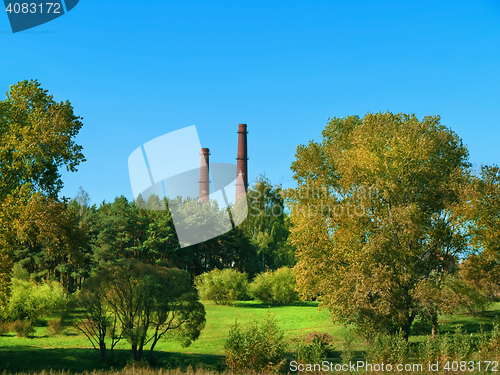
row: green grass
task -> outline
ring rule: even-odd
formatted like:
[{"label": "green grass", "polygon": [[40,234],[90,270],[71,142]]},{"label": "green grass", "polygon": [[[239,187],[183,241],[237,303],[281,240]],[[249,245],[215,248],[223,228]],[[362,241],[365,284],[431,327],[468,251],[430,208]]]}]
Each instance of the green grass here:
[{"label": "green grass", "polygon": [[[236,321],[243,326],[254,320],[261,321],[269,311],[276,316],[279,326],[285,331],[285,339],[289,342],[293,338],[311,331],[325,331],[334,335],[334,346],[339,350],[348,328],[333,325],[326,310],[318,311],[317,303],[306,303],[294,306],[268,306],[251,301],[239,303],[235,306],[220,306],[210,302],[205,302],[207,323],[199,339],[189,347],[183,348],[179,343],[167,338],[159,343],[155,349],[155,356],[160,366],[168,368],[186,368],[190,365],[221,371],[224,352],[224,344],[231,325]],[[0,338],[0,370],[18,371],[57,370],[70,369],[76,372],[90,371],[109,368],[100,363],[98,354],[83,334],[79,333],[73,328],[66,328],[63,333],[55,336],[50,334],[46,327],[36,327],[36,332],[33,338],[20,338],[11,333]],[[453,332],[459,324],[470,333],[476,334],[482,324],[489,330],[496,314],[500,315],[500,303],[496,303],[490,310],[476,316],[458,315],[447,317],[445,323],[441,328],[441,332]],[[123,339],[115,349],[115,367],[122,367],[130,358],[129,343]],[[363,338],[359,338],[354,343],[354,347],[357,351],[356,357],[360,357],[365,349]],[[423,341],[426,336],[411,336],[411,342]],[[334,354],[339,357],[340,350]]]},{"label": "green grass", "polygon": [[[333,326],[326,310],[318,311],[316,303],[310,303],[299,306],[285,306],[281,307],[264,305],[252,302],[240,302],[237,307],[217,305],[211,302],[205,302],[207,323],[198,340],[193,342],[191,346],[184,348],[178,342],[163,340],[158,343],[155,350],[162,351],[185,353],[200,353],[214,355],[224,355],[224,343],[229,331],[230,326],[237,320],[243,326],[254,320],[261,321],[269,311],[277,316],[279,325],[285,332],[286,340],[312,330],[332,332],[340,328]],[[35,327],[36,332],[33,338],[23,338],[15,337],[13,332],[8,336],[0,337],[0,347],[28,346],[52,349],[57,348],[91,348],[91,344],[83,334],[79,333],[73,328],[67,328],[64,334],[52,336],[46,327]],[[115,348],[128,350],[129,346],[126,340],[122,340]]]},{"label": "green grass", "polygon": [[[308,303],[295,306],[267,306],[250,301],[240,303],[236,306],[222,306],[209,302],[205,302],[207,323],[199,339],[186,348],[182,347],[180,343],[167,338],[159,342],[155,349],[155,356],[161,366],[175,368],[180,366],[184,368],[191,364],[200,364],[203,368],[222,369],[222,362],[224,351],[224,344],[231,325],[237,320],[243,326],[254,320],[261,321],[269,311],[277,316],[279,325],[285,332],[285,338],[289,340],[296,336],[313,330],[334,332],[342,329],[333,326],[326,310],[318,311],[316,303]],[[86,337],[71,327],[65,329],[64,333],[57,335],[51,335],[46,327],[35,327],[36,333],[32,338],[24,338],[16,337],[12,332],[6,336],[0,337],[0,371],[7,368],[12,371],[32,371],[44,369],[52,369],[56,370],[71,369],[78,372],[103,368],[98,355]],[[126,340],[122,340],[115,348],[115,356],[118,364],[122,365],[130,359],[129,345]]]}]

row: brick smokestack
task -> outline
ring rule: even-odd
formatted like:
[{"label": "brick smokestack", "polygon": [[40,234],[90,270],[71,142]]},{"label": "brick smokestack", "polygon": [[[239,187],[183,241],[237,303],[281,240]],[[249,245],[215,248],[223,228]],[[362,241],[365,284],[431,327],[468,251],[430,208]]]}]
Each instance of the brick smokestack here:
[{"label": "brick smokestack", "polygon": [[208,148],[202,148],[201,151],[200,169],[199,190],[199,202],[204,203],[209,200],[210,189],[209,170],[209,157],[210,153]]},{"label": "brick smokestack", "polygon": [[[237,163],[237,169],[236,196],[236,202],[238,201],[238,197],[243,194],[247,193],[248,182],[247,159],[248,161],[247,152],[247,124],[239,124],[238,135],[238,140]],[[241,175],[242,180],[237,178]]]}]

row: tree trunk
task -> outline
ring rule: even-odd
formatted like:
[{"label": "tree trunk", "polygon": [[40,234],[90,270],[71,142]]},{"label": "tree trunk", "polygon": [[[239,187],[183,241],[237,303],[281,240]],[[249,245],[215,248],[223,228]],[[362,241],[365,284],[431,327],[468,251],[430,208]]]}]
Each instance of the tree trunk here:
[{"label": "tree trunk", "polygon": [[133,356],[134,356],[134,361],[138,361],[139,359],[138,360],[137,344],[132,344],[131,348]]},{"label": "tree trunk", "polygon": [[141,342],[141,344],[138,348],[137,352],[138,356],[137,354],[138,359],[136,360],[140,361],[142,359],[143,349],[143,345]]},{"label": "tree trunk", "polygon": [[99,350],[102,363],[106,361],[106,345],[104,341],[105,340],[100,340],[99,345]]},{"label": "tree trunk", "polygon": [[437,332],[438,322],[438,318],[437,311],[433,311],[431,318],[432,329],[431,334],[431,338],[434,339]]},{"label": "tree trunk", "polygon": [[151,359],[153,356],[153,351],[156,345],[160,338],[161,337],[155,337],[152,342],[149,352],[149,358]]},{"label": "tree trunk", "polygon": [[406,322],[402,328],[403,330],[405,341],[408,342],[411,332],[411,327],[414,320],[416,316],[416,315],[414,312],[410,314],[407,314],[407,318]]}]

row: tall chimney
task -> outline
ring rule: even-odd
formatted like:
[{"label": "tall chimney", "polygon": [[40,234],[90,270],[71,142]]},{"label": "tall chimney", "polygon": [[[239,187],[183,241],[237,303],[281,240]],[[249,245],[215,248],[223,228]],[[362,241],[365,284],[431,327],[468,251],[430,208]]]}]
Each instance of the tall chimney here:
[{"label": "tall chimney", "polygon": [[199,200],[202,204],[209,200],[209,195],[210,193],[209,188],[210,184],[209,175],[209,148],[202,148],[201,151],[200,169],[199,192]]},{"label": "tall chimney", "polygon": [[[238,135],[237,167],[237,171],[236,194],[236,203],[240,195],[246,194],[248,185],[247,164],[248,157],[247,156],[247,124],[239,124]],[[239,175],[243,178],[238,179]]]}]

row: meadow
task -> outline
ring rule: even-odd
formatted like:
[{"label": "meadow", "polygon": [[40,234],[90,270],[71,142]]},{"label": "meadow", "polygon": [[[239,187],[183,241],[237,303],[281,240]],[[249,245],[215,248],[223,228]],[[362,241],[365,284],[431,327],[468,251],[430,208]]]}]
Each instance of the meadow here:
[{"label": "meadow", "polygon": [[[284,332],[286,341],[291,344],[287,358],[293,358],[293,338],[311,331],[327,332],[333,335],[335,351],[333,361],[338,361],[340,357],[340,348],[349,329],[340,325],[333,325],[326,310],[318,310],[317,303],[303,303],[292,306],[270,306],[250,301],[244,301],[232,306],[217,305],[211,302],[205,302],[207,323],[199,339],[186,348],[169,338],[161,341],[155,350],[153,365],[167,369],[177,369],[200,368],[212,371],[223,371],[224,343],[231,325],[236,321],[243,326],[254,320],[261,321],[268,312],[275,314],[279,325]],[[113,363],[105,365],[100,362],[98,353],[91,346],[86,337],[71,326],[65,328],[61,334],[52,335],[46,327],[36,327],[36,334],[30,338],[16,337],[12,332],[5,336],[0,337],[0,371],[17,372],[35,372],[45,370],[69,370],[73,372],[119,369],[130,363],[130,353],[128,341],[123,340],[116,346]],[[489,330],[496,315],[500,316],[500,303],[495,303],[489,310],[477,315],[458,315],[441,317],[442,324],[440,333],[453,332],[460,324],[466,332],[476,335],[482,325]],[[355,358],[362,358],[366,349],[364,339],[358,338],[354,340]],[[409,340],[414,343],[425,340],[428,335],[414,335]]]}]

